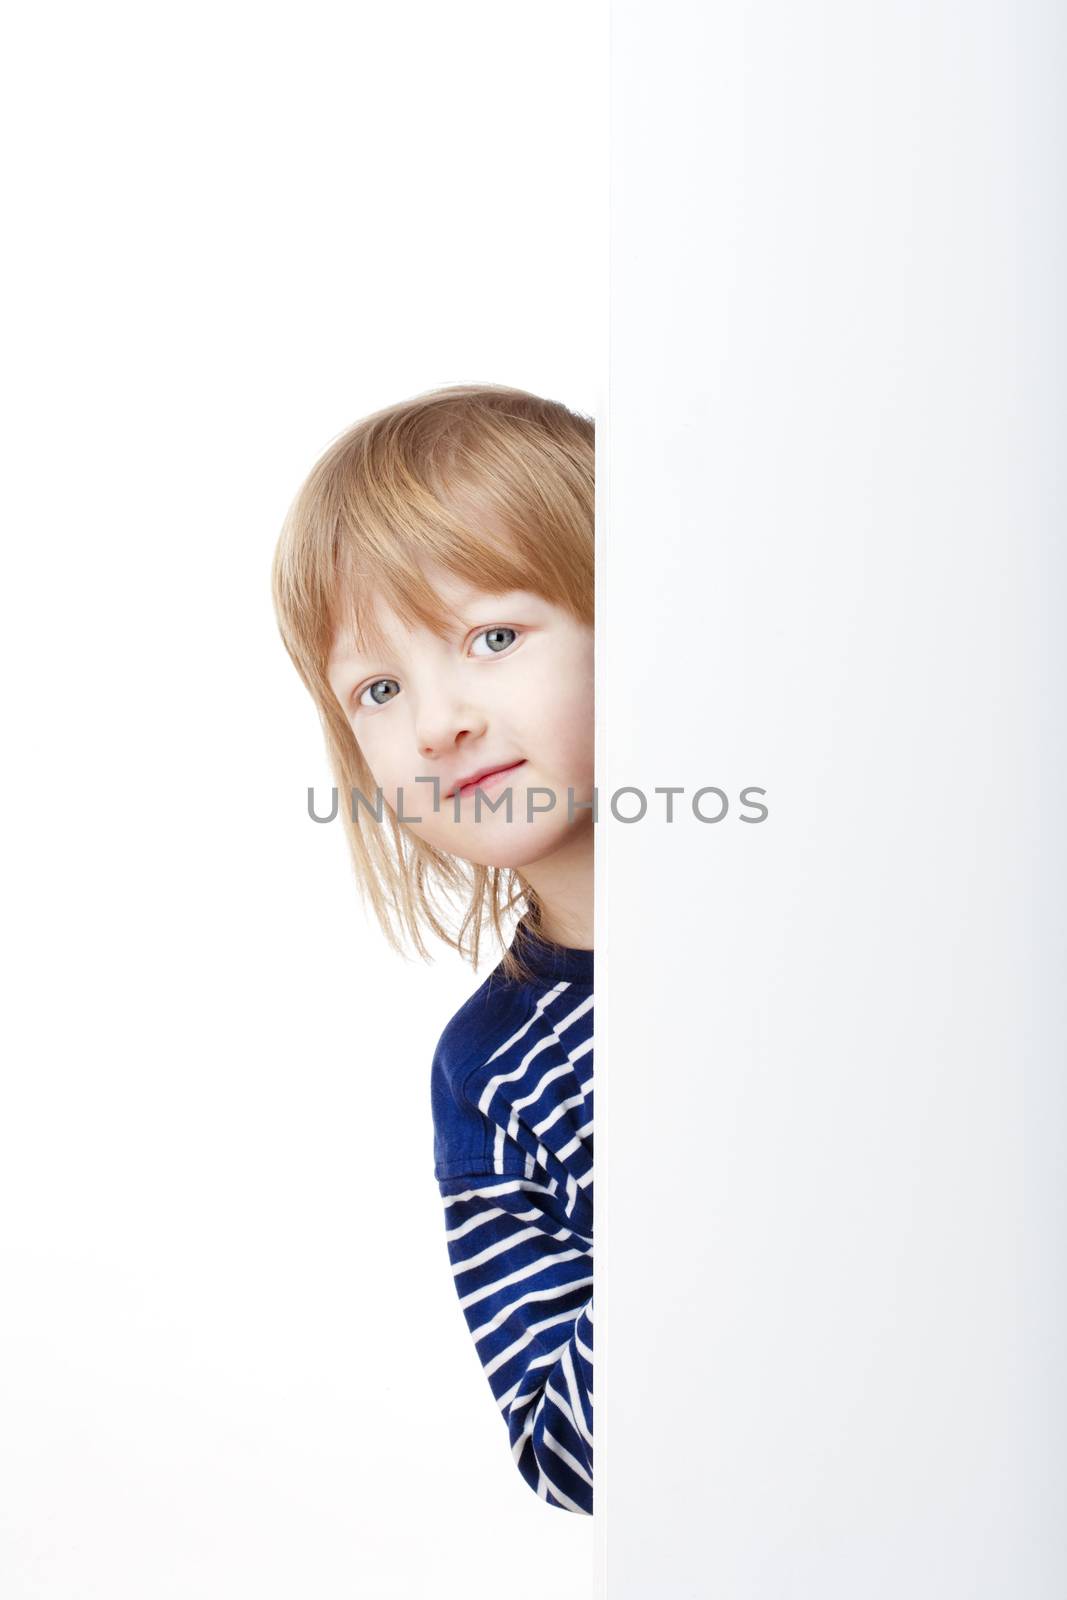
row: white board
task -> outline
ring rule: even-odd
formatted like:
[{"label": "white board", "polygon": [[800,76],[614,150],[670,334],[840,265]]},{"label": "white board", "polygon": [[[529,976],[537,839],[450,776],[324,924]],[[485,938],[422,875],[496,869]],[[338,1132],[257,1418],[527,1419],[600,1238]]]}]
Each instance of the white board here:
[{"label": "white board", "polygon": [[[1057,8],[1040,2],[719,6],[615,0],[612,19],[610,392],[601,535],[598,981],[597,1594],[615,1600],[708,1596],[718,1600],[1059,1598],[1067,1589],[1064,1397],[1064,646],[1064,29]],[[608,797],[631,785],[649,799],[640,822],[613,821]],[[729,796],[723,821],[697,821],[690,799],[707,785]],[[744,787],[765,788],[766,821],[745,823]],[[680,786],[671,825],[655,786]]]}]

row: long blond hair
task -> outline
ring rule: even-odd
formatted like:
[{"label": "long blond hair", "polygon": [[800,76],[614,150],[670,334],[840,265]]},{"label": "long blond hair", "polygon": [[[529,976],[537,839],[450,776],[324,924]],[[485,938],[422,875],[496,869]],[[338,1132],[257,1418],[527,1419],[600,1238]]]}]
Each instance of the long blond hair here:
[{"label": "long blond hair", "polygon": [[506,974],[521,977],[528,969],[507,947],[502,917],[520,906],[525,924],[538,931],[542,912],[535,893],[515,869],[468,863],[436,848],[409,830],[386,803],[382,824],[364,828],[349,801],[354,789],[373,797],[373,778],[326,673],[338,626],[353,623],[357,640],[383,643],[369,608],[379,594],[406,621],[414,618],[443,638],[448,628],[439,598],[420,568],[428,561],[489,592],[523,590],[539,594],[591,627],[594,620],[594,421],[556,402],[503,385],[457,385],[428,391],[364,417],[331,443],[306,477],[285,517],[271,566],[274,607],[283,643],[319,711],[357,883],[392,948],[404,955],[404,933],[424,960],[430,959],[421,933],[424,926],[477,967],[480,935],[487,919],[501,947]]}]

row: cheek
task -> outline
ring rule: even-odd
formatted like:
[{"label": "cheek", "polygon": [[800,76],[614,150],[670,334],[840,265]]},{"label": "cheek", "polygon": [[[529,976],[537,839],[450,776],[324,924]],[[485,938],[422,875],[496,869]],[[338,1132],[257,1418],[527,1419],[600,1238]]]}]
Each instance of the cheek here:
[{"label": "cheek", "polygon": [[390,742],[383,734],[383,729],[371,727],[367,719],[357,726],[356,742],[364,761],[376,784],[386,789],[395,779],[394,764],[390,758]]},{"label": "cheek", "polygon": [[587,731],[592,737],[595,693],[595,661],[591,648],[568,649],[554,660],[548,659],[539,666],[539,671],[523,684],[523,705],[538,726],[548,731],[566,729],[569,739],[580,739]]},{"label": "cheek", "polygon": [[591,680],[579,684],[562,703],[551,725],[552,748],[558,753],[562,765],[589,776],[592,772],[595,745],[594,700],[593,684]]}]

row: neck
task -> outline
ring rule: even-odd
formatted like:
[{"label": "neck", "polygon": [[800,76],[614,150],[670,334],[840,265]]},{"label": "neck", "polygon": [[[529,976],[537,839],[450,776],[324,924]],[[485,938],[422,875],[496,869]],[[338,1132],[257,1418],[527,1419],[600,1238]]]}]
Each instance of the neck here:
[{"label": "neck", "polygon": [[590,817],[587,823],[572,830],[557,850],[520,871],[520,877],[536,894],[541,909],[540,934],[553,942],[570,948],[593,949],[594,897],[594,828]]}]

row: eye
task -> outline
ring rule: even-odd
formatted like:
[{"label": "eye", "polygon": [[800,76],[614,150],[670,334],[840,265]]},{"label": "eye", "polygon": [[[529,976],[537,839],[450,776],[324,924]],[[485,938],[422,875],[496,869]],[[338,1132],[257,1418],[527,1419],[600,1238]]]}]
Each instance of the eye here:
[{"label": "eye", "polygon": [[507,627],[498,627],[484,630],[476,638],[483,638],[490,642],[490,653],[500,654],[509,647],[513,640],[518,637],[517,630]]},{"label": "eye", "polygon": [[[385,705],[401,691],[396,679],[380,678],[353,692],[351,699],[353,708],[373,709]],[[500,654],[507,650],[518,636],[518,630],[508,627],[496,627],[483,630],[475,636],[475,640],[485,639],[489,647],[487,653],[471,651],[485,659],[487,655]],[[375,692],[384,688],[390,691],[379,697]]]},{"label": "eye", "polygon": [[[392,679],[382,678],[367,685],[363,690],[358,692],[358,698],[354,698],[354,703],[358,706],[379,706],[385,704],[399,692],[399,685]],[[382,700],[374,697],[374,691],[384,686],[392,688],[393,692],[388,694]],[[372,695],[372,700],[368,703],[364,698],[368,694]]]}]

